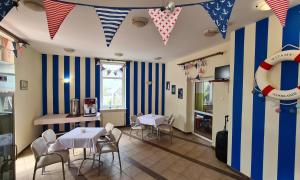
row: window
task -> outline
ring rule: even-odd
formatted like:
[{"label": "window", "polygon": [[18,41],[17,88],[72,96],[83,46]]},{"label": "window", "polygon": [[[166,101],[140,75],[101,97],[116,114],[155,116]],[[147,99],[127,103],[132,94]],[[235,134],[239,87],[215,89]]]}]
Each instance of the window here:
[{"label": "window", "polygon": [[201,82],[196,82],[195,85],[195,110],[204,112],[208,113],[212,113],[213,108],[212,83],[208,81],[205,81]]},{"label": "window", "polygon": [[101,77],[102,75],[101,82],[102,80],[101,86],[102,84],[101,97],[101,106],[103,109],[120,108],[124,108],[125,104],[125,82],[124,67],[123,69],[124,64],[108,63],[104,63],[106,64],[102,64],[102,71]]}]

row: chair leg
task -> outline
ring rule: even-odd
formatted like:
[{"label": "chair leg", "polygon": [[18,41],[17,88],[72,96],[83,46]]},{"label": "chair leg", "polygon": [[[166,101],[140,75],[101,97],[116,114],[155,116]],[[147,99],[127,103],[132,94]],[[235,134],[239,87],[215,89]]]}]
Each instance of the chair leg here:
[{"label": "chair leg", "polygon": [[68,160],[68,168],[72,168],[71,167],[70,157]]},{"label": "chair leg", "polygon": [[64,162],[62,162],[62,168],[63,176],[63,180],[65,180],[65,175],[64,166]]},{"label": "chair leg", "polygon": [[37,168],[36,170],[37,164],[37,162],[35,162],[34,171],[33,176],[33,180],[35,180],[36,172]]},{"label": "chair leg", "polygon": [[172,145],[173,133],[172,131],[170,135],[171,137],[171,143]]},{"label": "chair leg", "polygon": [[120,169],[122,172],[122,169],[121,162],[119,148],[118,150],[118,154],[119,160]]},{"label": "chair leg", "polygon": [[112,152],[112,155],[114,161],[114,152]]},{"label": "chair leg", "polygon": [[143,139],[143,129],[141,129],[142,133],[142,141]]},{"label": "chair leg", "polygon": [[101,163],[100,158],[101,160],[101,154],[99,152],[99,160],[98,164],[99,162],[98,173],[98,177],[100,175],[100,171]]},{"label": "chair leg", "polygon": [[130,129],[130,136],[132,132],[132,129]]},{"label": "chair leg", "polygon": [[43,167],[42,170],[42,175],[44,175],[45,171],[45,167]]},{"label": "chair leg", "polygon": [[95,158],[95,154],[93,154],[93,157],[92,168],[94,167]]}]

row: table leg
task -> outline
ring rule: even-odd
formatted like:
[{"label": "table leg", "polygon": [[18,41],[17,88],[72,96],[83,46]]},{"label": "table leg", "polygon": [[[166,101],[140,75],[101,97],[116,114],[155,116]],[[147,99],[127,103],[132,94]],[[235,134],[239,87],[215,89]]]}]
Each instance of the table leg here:
[{"label": "table leg", "polygon": [[76,175],[81,176],[82,176],[81,172],[80,171],[82,167],[85,160],[87,159],[86,154],[86,148],[83,148],[83,159],[80,166],[78,170],[78,174]]}]

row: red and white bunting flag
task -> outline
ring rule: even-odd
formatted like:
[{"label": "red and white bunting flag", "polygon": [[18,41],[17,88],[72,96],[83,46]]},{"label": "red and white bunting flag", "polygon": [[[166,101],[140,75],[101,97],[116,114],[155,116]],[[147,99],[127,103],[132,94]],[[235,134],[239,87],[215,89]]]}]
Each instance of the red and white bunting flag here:
[{"label": "red and white bunting flag", "polygon": [[170,34],[175,26],[176,22],[177,19],[182,9],[181,7],[176,7],[173,12],[167,11],[169,10],[162,11],[159,9],[149,9],[149,14],[158,30],[161,36],[165,46],[169,40]]},{"label": "red and white bunting flag", "polygon": [[43,0],[44,5],[46,13],[48,25],[48,27],[51,39],[53,39],[55,35],[59,29],[61,25],[69,13],[73,10],[76,5],[72,4],[64,3],[57,2],[49,0]]},{"label": "red and white bunting flag", "polygon": [[288,9],[288,4],[289,6],[288,0],[266,0],[267,3],[275,14],[279,20],[282,26],[285,26],[286,20]]},{"label": "red and white bunting flag", "polygon": [[3,37],[2,38],[2,46],[5,48],[7,48],[8,44],[8,39],[7,39]]}]

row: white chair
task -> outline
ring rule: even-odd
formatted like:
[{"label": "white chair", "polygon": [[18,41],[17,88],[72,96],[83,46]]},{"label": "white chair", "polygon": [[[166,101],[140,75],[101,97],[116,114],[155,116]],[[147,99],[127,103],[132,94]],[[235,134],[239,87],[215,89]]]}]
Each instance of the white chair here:
[{"label": "white chair", "polygon": [[[33,143],[32,141],[31,148],[32,149],[35,159],[35,164],[34,169],[33,180],[35,180],[36,172],[37,169],[46,167],[47,166],[58,163],[62,163],[63,179],[65,179],[64,165],[67,161],[70,168],[69,159],[69,152],[70,151],[66,150],[55,152],[48,152],[48,147],[46,142],[43,137],[38,137]],[[43,170],[42,173],[43,175]]]},{"label": "white chair", "polygon": [[[113,153],[117,152],[118,154],[120,170],[122,171],[121,161],[119,147],[119,142],[121,138],[122,134],[121,130],[114,128],[112,131],[112,141],[108,142],[100,143],[97,144],[97,152],[99,155],[99,167],[98,174],[100,174],[101,160],[100,162],[101,156],[101,154],[108,153]],[[114,160],[114,155],[113,158]]]},{"label": "white chair", "polygon": [[138,122],[138,120],[137,116],[133,115],[132,117],[131,115],[130,122],[131,127],[130,132],[130,136],[132,132],[132,130],[136,130],[138,133],[141,129],[142,135],[142,141],[143,139],[143,130],[146,128]]},{"label": "white chair", "polygon": [[162,124],[158,126],[159,136],[160,139],[160,133],[163,132],[169,134],[171,138],[171,143],[172,145],[173,133],[173,126],[175,119],[173,116],[168,124]]},{"label": "white chair", "polygon": [[143,112],[142,114],[141,112],[137,114],[137,117],[143,116]]},{"label": "white chair", "polygon": [[56,135],[54,131],[51,129],[49,129],[45,131],[42,133],[42,136],[46,142],[48,146],[49,146],[54,143],[55,143],[56,139]]}]

